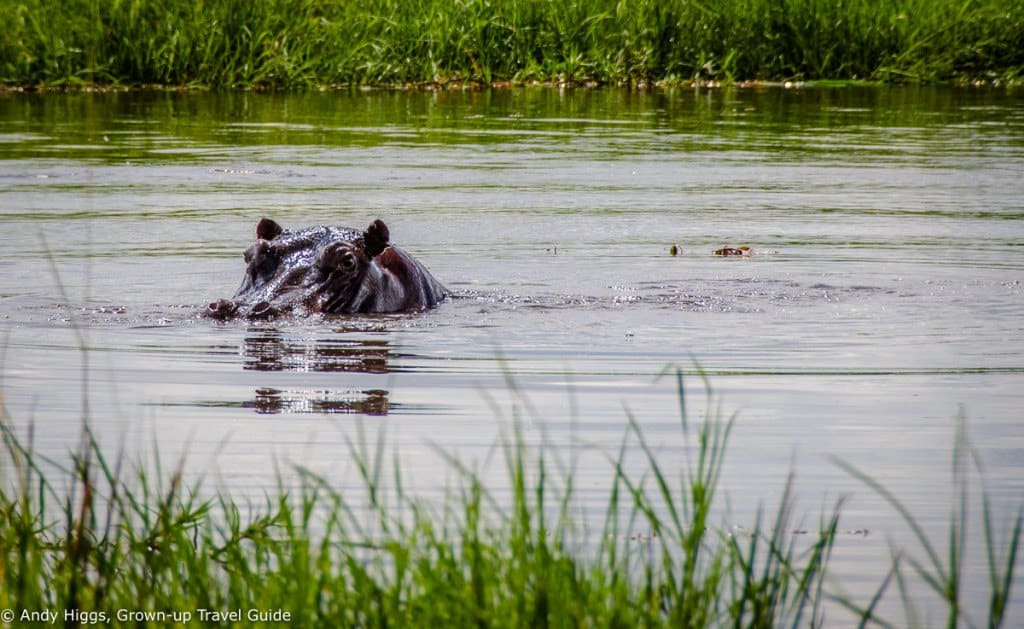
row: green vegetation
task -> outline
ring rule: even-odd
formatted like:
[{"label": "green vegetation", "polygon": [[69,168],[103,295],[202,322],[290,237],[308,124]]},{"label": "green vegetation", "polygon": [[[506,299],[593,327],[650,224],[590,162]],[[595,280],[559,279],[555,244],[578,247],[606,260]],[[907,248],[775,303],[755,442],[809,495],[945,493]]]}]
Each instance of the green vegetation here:
[{"label": "green vegetation", "polygon": [[0,4],[0,84],[31,86],[148,85],[262,88],[512,82],[628,83],[767,80],[1016,81],[1024,74],[1024,0],[722,0],[718,2],[654,0],[367,0],[355,3],[326,0],[108,0],[9,0]]},{"label": "green vegetation", "polygon": [[[19,439],[5,414],[0,424],[4,444],[0,488],[0,609],[11,610],[18,625],[27,611],[56,610],[61,620],[68,609],[79,618],[145,625],[146,615],[162,624],[246,624],[254,618],[298,626],[585,626],[606,627],[822,625],[823,579],[837,531],[838,508],[822,520],[820,530],[798,553],[789,523],[793,504],[788,490],[769,528],[756,527],[748,537],[730,536],[709,522],[732,421],[717,421],[710,401],[700,428],[690,427],[679,375],[681,435],[691,454],[676,478],[658,466],[633,417],[616,458],[610,461],[608,506],[599,540],[588,540],[573,518],[573,468],[547,447],[527,447],[517,427],[502,446],[511,490],[506,500],[487,490],[475,472],[453,457],[444,455],[461,481],[442,504],[424,502],[404,492],[396,460],[393,476],[386,474],[383,436],[371,447],[360,431],[347,447],[365,488],[366,505],[356,504],[320,477],[300,468],[301,489],[268,497],[264,505],[241,507],[224,493],[204,500],[201,482],[185,485],[180,467],[166,479],[160,468],[107,457],[86,426],[82,446],[69,469],[32,451],[32,433]],[[947,567],[900,503],[870,478],[846,465],[903,513],[927,551],[927,562],[908,560],[916,576],[933,587],[948,607],[950,628],[961,618],[960,578],[966,510],[966,440],[960,438],[953,464],[961,497],[954,508]],[[987,497],[983,500],[991,581],[990,626],[999,626],[1005,616],[1021,527],[1020,514],[1002,554],[993,540]],[[891,580],[904,585],[900,557],[866,608],[839,598],[863,624],[879,621],[875,607]],[[646,455],[647,472],[629,477],[624,464],[628,443]],[[516,408],[531,408],[516,390]]]}]

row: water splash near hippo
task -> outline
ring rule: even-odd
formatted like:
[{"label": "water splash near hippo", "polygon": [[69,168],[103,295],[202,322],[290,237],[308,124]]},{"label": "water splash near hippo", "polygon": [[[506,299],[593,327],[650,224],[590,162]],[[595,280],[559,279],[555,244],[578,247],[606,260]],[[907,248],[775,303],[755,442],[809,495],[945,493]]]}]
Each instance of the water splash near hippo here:
[{"label": "water splash near hippo", "polygon": [[422,310],[434,307],[451,294],[413,255],[390,243],[390,231],[381,220],[375,220],[364,232],[350,228],[321,225],[297,230],[286,230],[270,218],[262,218],[256,226],[257,240],[244,251],[246,270],[240,286],[232,299],[221,299],[208,305],[206,315],[221,320],[232,318],[265,319],[287,314],[317,314],[396,313]]}]

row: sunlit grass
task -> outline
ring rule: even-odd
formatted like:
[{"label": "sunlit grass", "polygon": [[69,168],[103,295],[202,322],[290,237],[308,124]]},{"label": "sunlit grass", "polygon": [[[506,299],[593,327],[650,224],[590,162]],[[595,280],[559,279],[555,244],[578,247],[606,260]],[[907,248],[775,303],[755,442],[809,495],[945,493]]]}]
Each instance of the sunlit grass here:
[{"label": "sunlit grass", "polygon": [[958,80],[1013,81],[1024,72],[1024,0],[853,0],[841,2],[818,0],[724,0],[717,2],[650,0],[434,0],[339,2],[324,0],[269,0],[265,2],[164,0],[95,2],[88,0],[14,0],[0,4],[0,83],[25,85],[153,84],[182,86],[294,88],[298,87],[513,81],[565,81],[607,83],[676,82],[695,80],[850,80],[939,81]]},{"label": "sunlit grass", "polygon": [[[405,491],[398,460],[388,461],[385,434],[372,441],[358,424],[345,452],[362,483],[359,499],[334,488],[329,479],[298,467],[298,488],[287,489],[282,481],[260,504],[240,503],[227,493],[207,492],[201,480],[186,482],[182,464],[165,471],[155,449],[156,462],[129,461],[123,452],[109,457],[84,423],[80,448],[63,464],[34,451],[32,423],[21,437],[4,410],[0,430],[4,444],[0,470],[0,610],[74,610],[121,623],[123,611],[192,613],[189,622],[215,622],[212,612],[258,610],[278,615],[267,620],[305,626],[821,626],[829,594],[823,584],[837,532],[840,501],[801,551],[792,532],[792,478],[771,521],[756,523],[749,536],[733,536],[711,521],[733,419],[721,419],[710,400],[698,423],[689,418],[682,376],[677,374],[680,409],[679,440],[687,454],[676,470],[658,463],[637,419],[630,416],[619,450],[609,458],[607,507],[598,539],[589,538],[575,513],[573,465],[548,446],[526,444],[521,413],[537,420],[527,398],[513,386],[512,427],[499,446],[511,492],[492,492],[476,471],[445,450],[438,450],[458,479],[442,501],[425,501]],[[923,562],[900,554],[868,605],[837,598],[863,624],[902,624],[879,618],[875,605],[892,582],[918,578],[940,595],[954,627],[962,617],[961,578],[968,506],[966,480],[970,447],[961,433],[954,454],[955,499],[946,564],[908,510],[879,483],[845,462],[839,465],[871,487],[902,515],[925,551]],[[1021,529],[1019,513],[1003,543],[995,540],[988,496],[981,496],[990,578],[989,627],[1004,622]],[[626,452],[642,453],[646,465],[641,473],[627,471]]]}]

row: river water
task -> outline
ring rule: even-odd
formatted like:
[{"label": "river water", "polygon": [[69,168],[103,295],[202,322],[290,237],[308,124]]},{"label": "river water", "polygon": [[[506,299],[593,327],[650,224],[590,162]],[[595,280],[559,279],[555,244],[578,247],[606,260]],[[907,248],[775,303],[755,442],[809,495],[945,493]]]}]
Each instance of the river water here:
[{"label": "river water", "polygon": [[[759,506],[773,510],[793,469],[798,512],[814,527],[823,508],[846,495],[832,583],[864,604],[890,567],[890,543],[922,557],[906,527],[883,500],[834,464],[837,456],[877,478],[903,500],[942,548],[952,500],[951,463],[956,417],[961,413],[983,464],[998,530],[1003,531],[1024,497],[1024,94],[1000,90],[849,88],[658,91],[524,89],[486,92],[0,94],[0,333],[3,337],[2,398],[18,431],[35,422],[35,448],[57,456],[76,446],[84,412],[105,444],[146,460],[156,446],[165,462],[187,454],[187,469],[232,492],[259,496],[299,462],[341,487],[358,487],[346,443],[361,428],[373,441],[382,430],[410,488],[438,495],[456,476],[435,450],[438,445],[476,466],[500,496],[505,469],[493,446],[518,416],[526,440],[574,461],[581,520],[599,531],[612,475],[610,463],[633,415],[670,478],[685,462],[674,369],[683,370],[692,422],[705,419],[704,371],[724,417],[737,413],[721,489],[721,525],[752,527]],[[225,324],[194,316],[206,302],[233,294],[243,274],[242,254],[263,215],[292,228],[325,222],[361,228],[380,216],[397,242],[424,262],[456,295],[434,311],[420,314]],[[976,525],[964,574],[968,608],[985,606],[988,577]],[[643,460],[633,438],[626,449],[626,467],[642,474]],[[711,252],[724,245],[753,247],[752,256],[718,257]],[[923,617],[937,620],[937,610],[921,595]],[[1024,621],[1019,584],[1011,616]]]}]

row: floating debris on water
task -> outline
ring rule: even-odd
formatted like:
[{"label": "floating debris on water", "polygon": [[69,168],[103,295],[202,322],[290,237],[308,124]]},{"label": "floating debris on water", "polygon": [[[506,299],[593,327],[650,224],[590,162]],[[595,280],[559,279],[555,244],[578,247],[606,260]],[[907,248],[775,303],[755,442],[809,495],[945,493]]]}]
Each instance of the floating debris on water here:
[{"label": "floating debris on water", "polygon": [[748,246],[733,247],[729,246],[725,246],[718,249],[714,250],[713,255],[720,256],[751,256],[754,254],[754,250]]},{"label": "floating debris on water", "polygon": [[[748,528],[741,525],[734,525],[729,533],[730,536],[737,537],[752,537],[757,534],[757,530]],[[858,536],[867,537],[870,532],[868,528],[858,528],[856,529],[841,529],[835,531],[836,535],[849,536]],[[785,529],[783,533],[794,535],[803,535],[816,534],[820,536],[825,536],[828,532],[823,530],[817,531],[806,529],[799,528],[795,529]]]}]

